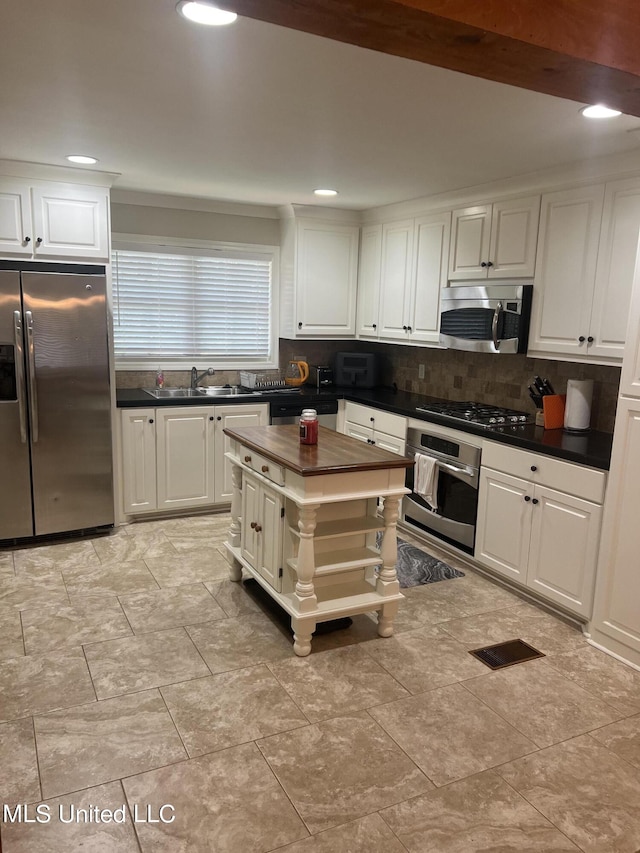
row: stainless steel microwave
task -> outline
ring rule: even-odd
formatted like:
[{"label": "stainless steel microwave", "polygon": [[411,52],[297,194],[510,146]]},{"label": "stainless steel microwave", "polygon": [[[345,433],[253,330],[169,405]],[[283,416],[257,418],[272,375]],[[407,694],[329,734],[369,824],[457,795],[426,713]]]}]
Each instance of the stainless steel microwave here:
[{"label": "stainless steel microwave", "polygon": [[446,348],[489,353],[523,353],[527,351],[533,285],[529,283],[500,283],[502,284],[452,286],[442,290],[440,308],[440,343]]}]

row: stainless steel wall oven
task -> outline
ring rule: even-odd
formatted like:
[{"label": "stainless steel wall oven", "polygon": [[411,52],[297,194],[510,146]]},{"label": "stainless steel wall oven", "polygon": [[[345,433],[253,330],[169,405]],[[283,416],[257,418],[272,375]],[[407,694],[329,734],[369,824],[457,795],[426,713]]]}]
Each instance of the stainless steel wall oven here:
[{"label": "stainless steel wall oven", "polygon": [[415,467],[407,468],[406,487],[412,492],[403,499],[403,518],[405,523],[445,541],[468,553],[473,553],[476,523],[481,448],[449,438],[436,431],[431,431],[426,423],[421,429],[409,428],[406,455],[413,459],[421,454],[431,457],[437,464],[437,509],[433,508],[415,489]]}]

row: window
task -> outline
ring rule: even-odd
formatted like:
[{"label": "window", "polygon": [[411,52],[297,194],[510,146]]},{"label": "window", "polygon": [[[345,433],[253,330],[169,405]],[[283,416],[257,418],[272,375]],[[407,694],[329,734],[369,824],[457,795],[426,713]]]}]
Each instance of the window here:
[{"label": "window", "polygon": [[278,250],[248,249],[244,247],[194,248],[172,245],[118,244],[113,247],[112,258],[115,362],[119,369],[189,368],[194,364],[224,367],[271,367],[277,364],[275,318],[274,268]]}]

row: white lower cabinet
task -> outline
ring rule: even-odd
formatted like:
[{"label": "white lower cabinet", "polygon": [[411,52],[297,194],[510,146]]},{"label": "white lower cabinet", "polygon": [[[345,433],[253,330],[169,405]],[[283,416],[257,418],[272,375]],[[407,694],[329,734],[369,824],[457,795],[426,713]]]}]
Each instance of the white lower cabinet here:
[{"label": "white lower cabinet", "polygon": [[123,494],[124,514],[151,512],[157,509],[155,409],[137,409],[121,409]]},{"label": "white lower cabinet", "polygon": [[590,627],[593,640],[598,644],[640,667],[640,525],[637,517],[640,501],[640,400],[621,396],[618,401],[610,480],[603,530],[603,541],[600,557],[594,617]]},{"label": "white lower cabinet", "polygon": [[247,561],[275,590],[280,591],[282,586],[283,565],[282,561],[283,541],[283,499],[277,492],[257,479],[247,474],[244,481],[242,503],[242,530],[241,553]]},{"label": "white lower cabinet", "polygon": [[367,406],[347,401],[345,407],[345,415],[344,434],[367,443],[375,445],[382,449],[401,455],[405,455],[407,426],[406,418]]},{"label": "white lower cabinet", "polygon": [[156,414],[157,424],[156,441],[158,510],[164,510],[206,505],[214,503],[214,454],[213,450],[214,416],[212,407],[204,406],[157,409]]},{"label": "white lower cabinet", "polygon": [[168,511],[230,503],[232,493],[230,466],[224,455],[230,444],[223,432],[226,426],[243,426],[266,425],[268,421],[268,404],[241,404],[222,406],[182,406],[151,409],[123,409],[121,413],[122,441],[123,507],[125,515],[159,511]]},{"label": "white lower cabinet", "polygon": [[512,448],[500,448],[487,451],[486,446],[482,459],[502,468],[482,466],[480,479],[475,559],[484,566],[574,613],[588,619],[591,614],[606,474],[602,472]]}]

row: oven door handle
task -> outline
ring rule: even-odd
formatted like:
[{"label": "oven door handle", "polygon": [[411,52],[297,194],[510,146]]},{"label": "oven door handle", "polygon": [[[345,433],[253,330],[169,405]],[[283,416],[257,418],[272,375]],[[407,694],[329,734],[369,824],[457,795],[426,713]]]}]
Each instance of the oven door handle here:
[{"label": "oven door handle", "polygon": [[427,456],[435,461],[440,468],[443,468],[455,475],[467,478],[471,480],[475,479],[477,476],[477,469],[467,466],[458,466],[445,462],[434,455],[425,453],[418,451],[411,452],[410,448],[408,448],[409,451],[407,455],[413,458],[417,455],[422,455]]},{"label": "oven door handle", "polygon": [[492,324],[492,337],[494,346],[497,352],[499,349],[501,341],[499,341],[497,336],[498,332],[498,327],[500,316],[503,310],[503,306],[501,301],[498,301],[493,315]]}]

